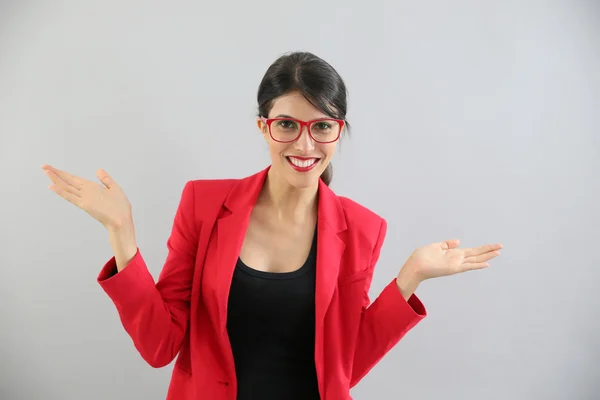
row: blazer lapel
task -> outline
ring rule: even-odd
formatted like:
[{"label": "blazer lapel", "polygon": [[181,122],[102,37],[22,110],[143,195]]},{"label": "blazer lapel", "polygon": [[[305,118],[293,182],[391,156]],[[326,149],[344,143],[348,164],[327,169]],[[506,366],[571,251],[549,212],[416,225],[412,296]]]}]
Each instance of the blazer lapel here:
[{"label": "blazer lapel", "polygon": [[224,203],[224,210],[218,218],[216,226],[217,248],[217,255],[218,259],[216,275],[216,290],[219,330],[221,334],[225,333],[227,320],[227,304],[233,275],[247,229],[250,215],[253,207],[257,200],[269,170],[270,166],[258,173],[241,180],[235,185]]},{"label": "blazer lapel", "polygon": [[318,212],[317,264],[316,295],[316,325],[318,329],[323,326],[324,317],[336,287],[339,273],[340,263],[345,247],[345,243],[340,234],[347,229],[346,222],[341,205],[335,194],[320,180]]},{"label": "blazer lapel", "polygon": [[321,387],[323,378],[324,338],[324,319],[337,285],[341,259],[346,246],[342,234],[347,228],[346,221],[341,204],[338,198],[324,182],[320,179],[319,190],[318,219],[317,253],[315,310],[316,316],[315,327],[316,331],[315,344],[315,360]]}]

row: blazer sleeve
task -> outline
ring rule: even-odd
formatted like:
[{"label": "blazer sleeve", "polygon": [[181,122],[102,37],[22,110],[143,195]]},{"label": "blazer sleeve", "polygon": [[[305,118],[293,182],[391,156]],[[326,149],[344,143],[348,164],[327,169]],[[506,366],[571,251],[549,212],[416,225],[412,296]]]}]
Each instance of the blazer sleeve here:
[{"label": "blazer sleeve", "polygon": [[[407,301],[403,297],[394,279],[385,287],[377,299],[371,305],[368,293],[372,278],[371,272],[365,286],[363,301],[363,311],[360,324],[354,358],[351,381],[351,387],[355,386],[383,357],[389,350],[397,344],[404,335],[426,316],[426,309],[414,293]],[[371,259],[370,266],[372,273],[379,258],[380,252],[387,230],[387,222],[382,218],[378,236]]]},{"label": "blazer sleeve", "polygon": [[122,324],[141,356],[147,363],[156,368],[166,366],[175,358],[182,344],[189,320],[191,291],[198,239],[198,229],[194,214],[195,203],[194,186],[192,181],[188,181],[184,187],[174,220],[171,233],[167,242],[168,252],[165,264],[156,283],[149,271],[139,249],[136,254],[123,270],[117,273],[114,255],[105,265],[98,276],[97,281],[115,305]]}]

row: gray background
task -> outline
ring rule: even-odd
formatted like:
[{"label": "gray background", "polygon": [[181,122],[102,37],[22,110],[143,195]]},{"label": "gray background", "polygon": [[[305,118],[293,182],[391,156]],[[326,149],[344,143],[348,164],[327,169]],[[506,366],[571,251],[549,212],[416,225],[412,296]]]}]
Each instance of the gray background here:
[{"label": "gray background", "polygon": [[0,160],[2,171],[0,221],[0,399],[164,399],[172,366],[157,371],[143,362],[121,325],[114,307],[95,281],[100,268],[112,255],[107,233],[99,223],[46,188],[51,183],[39,168],[44,162],[95,181],[95,170],[103,167],[123,186],[133,205],[138,244],[156,279],[167,254],[166,243],[183,186],[190,179],[248,176],[269,164],[267,148],[255,126],[256,89],[268,65],[287,50],[313,51],[336,67],[350,88],[349,119],[354,129],[334,158],[334,190],[378,212],[389,221],[389,230],[370,294],[375,298],[417,246],[456,237],[467,247],[500,241],[506,248],[490,269],[426,282],[417,290],[430,315],[401,341],[352,392],[356,399],[600,399],[600,301],[596,292],[600,275],[599,235],[600,143],[600,5],[598,1],[388,1],[218,2],[101,1],[0,1]]}]

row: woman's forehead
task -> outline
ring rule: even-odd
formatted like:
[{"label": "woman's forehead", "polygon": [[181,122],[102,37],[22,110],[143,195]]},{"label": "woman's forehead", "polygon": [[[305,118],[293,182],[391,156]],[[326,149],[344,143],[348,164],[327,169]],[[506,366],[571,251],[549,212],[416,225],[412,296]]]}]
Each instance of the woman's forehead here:
[{"label": "woman's forehead", "polygon": [[327,118],[328,116],[311,104],[302,94],[295,92],[280,97],[274,100],[270,113],[271,118],[279,115],[283,115],[303,120],[309,120],[321,118]]}]

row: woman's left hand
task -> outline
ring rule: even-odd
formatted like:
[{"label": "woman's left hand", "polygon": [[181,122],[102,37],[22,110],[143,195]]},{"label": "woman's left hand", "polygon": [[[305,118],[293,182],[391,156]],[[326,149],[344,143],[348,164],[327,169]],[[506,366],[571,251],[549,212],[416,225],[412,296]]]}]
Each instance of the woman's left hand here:
[{"label": "woman's left hand", "polygon": [[[462,249],[458,248],[460,241],[456,239],[434,243],[416,249],[409,258],[403,267],[410,271],[410,275],[420,282],[427,279],[457,274],[458,273],[490,267],[488,261],[500,255],[499,250],[504,247],[500,244],[489,244],[478,247]],[[400,271],[399,277],[404,272]]]}]

